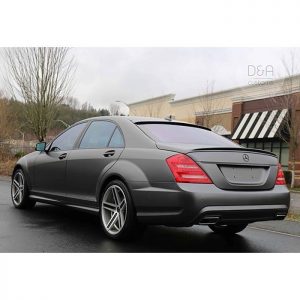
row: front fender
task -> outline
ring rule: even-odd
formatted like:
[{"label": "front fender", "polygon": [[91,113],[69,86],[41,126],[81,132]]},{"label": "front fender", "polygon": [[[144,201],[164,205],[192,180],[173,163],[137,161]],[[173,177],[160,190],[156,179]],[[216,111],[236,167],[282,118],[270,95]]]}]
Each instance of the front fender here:
[{"label": "front fender", "polygon": [[36,156],[36,152],[34,152],[24,156],[17,161],[15,166],[13,170],[12,177],[13,177],[14,172],[19,168],[21,168],[23,170],[29,189],[31,188],[34,181],[33,174],[34,163],[34,159]]}]

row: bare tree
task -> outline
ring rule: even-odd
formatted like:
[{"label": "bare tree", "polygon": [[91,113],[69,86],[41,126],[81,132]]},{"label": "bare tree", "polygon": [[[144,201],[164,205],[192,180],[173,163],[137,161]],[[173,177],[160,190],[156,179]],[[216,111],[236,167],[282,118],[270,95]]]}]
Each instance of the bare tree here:
[{"label": "bare tree", "polygon": [[289,169],[292,173],[292,178],[291,187],[294,187],[294,183],[296,164],[296,154],[300,141],[300,96],[296,93],[300,88],[300,83],[299,78],[294,75],[299,75],[299,70],[297,66],[296,56],[294,52],[291,52],[288,58],[284,57],[282,60],[282,62],[286,76],[285,77],[283,85],[283,89],[284,93],[281,97],[272,97],[270,102],[267,104],[268,110],[274,109],[274,105],[283,109],[288,109],[288,112],[282,122],[280,130],[277,131],[277,135],[279,139],[280,139],[289,145]]},{"label": "bare tree", "polygon": [[10,128],[9,115],[10,117],[9,110],[9,104],[7,99],[1,97],[1,94],[0,96],[0,141],[3,139],[7,138],[10,134],[11,132]]},{"label": "bare tree", "polygon": [[156,102],[154,103],[150,103],[146,105],[145,110],[145,116],[152,117],[161,117],[160,114],[160,112],[162,108],[162,103],[160,102]]},{"label": "bare tree", "polygon": [[64,99],[63,103],[71,108],[76,110],[79,109],[80,105],[78,99],[77,99],[73,97],[68,97],[64,98]]},{"label": "bare tree", "polygon": [[155,101],[147,103],[143,103],[142,107],[140,109],[139,105],[137,108],[133,107],[130,108],[130,115],[135,116],[154,117],[168,117],[161,114],[161,111],[163,107],[163,103],[159,100],[157,101]]},{"label": "bare tree", "polygon": [[192,111],[191,113],[195,119],[195,117],[196,113],[198,116],[198,124],[204,126],[208,128],[212,128],[213,126],[222,124],[224,120],[223,121],[224,116],[221,114],[217,114],[215,113],[223,109],[223,104],[218,101],[214,101],[213,97],[214,89],[214,82],[207,82],[204,90],[203,94],[198,102],[193,102],[192,107]]},{"label": "bare tree", "polygon": [[121,115],[121,111],[119,103],[115,102],[113,103],[111,103],[109,107],[110,115],[115,116],[119,116]]},{"label": "bare tree", "polygon": [[75,68],[73,57],[69,56],[69,48],[55,47],[45,48],[47,47],[38,47],[36,48],[8,48],[4,50],[4,55],[6,63],[6,77],[10,93],[15,99],[20,98],[25,101],[26,118],[29,125],[40,142],[44,140],[53,121],[58,107],[68,95],[70,91],[72,78]]}]

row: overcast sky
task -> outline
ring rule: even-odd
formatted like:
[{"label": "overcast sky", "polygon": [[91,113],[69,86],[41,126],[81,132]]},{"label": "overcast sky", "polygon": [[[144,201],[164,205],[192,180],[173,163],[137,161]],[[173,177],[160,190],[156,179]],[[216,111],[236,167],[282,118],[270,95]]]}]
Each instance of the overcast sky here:
[{"label": "overcast sky", "polygon": [[250,78],[248,74],[248,65],[272,65],[274,71],[273,78],[283,76],[284,72],[281,61],[283,57],[288,58],[291,50],[299,54],[299,49],[281,48],[74,48],[70,50],[77,60],[77,69],[72,94],[82,103],[87,101],[97,108],[106,106],[115,101],[133,102],[165,94],[172,93],[176,94],[175,100],[199,95],[205,92],[207,82],[214,82],[214,91],[226,89],[248,84]]}]

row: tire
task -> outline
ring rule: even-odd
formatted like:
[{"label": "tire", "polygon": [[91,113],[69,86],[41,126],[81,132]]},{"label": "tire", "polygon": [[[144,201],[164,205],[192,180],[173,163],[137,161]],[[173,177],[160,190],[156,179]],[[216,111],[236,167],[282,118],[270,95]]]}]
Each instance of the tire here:
[{"label": "tire", "polygon": [[122,181],[118,180],[113,180],[106,186],[100,198],[99,205],[99,211],[100,219],[103,230],[107,236],[113,239],[118,240],[130,240],[139,237],[144,229],[142,225],[137,222],[136,215],[131,196],[126,185]]},{"label": "tire", "polygon": [[219,225],[215,224],[213,225],[208,225],[210,229],[216,233],[221,234],[228,235],[232,235],[237,233],[240,232],[246,228],[248,224],[229,224]]},{"label": "tire", "polygon": [[11,191],[11,196],[13,204],[17,209],[29,209],[34,207],[36,203],[37,202],[29,198],[29,191],[28,186],[23,170],[19,168],[20,169],[16,169],[14,173],[12,178]]}]

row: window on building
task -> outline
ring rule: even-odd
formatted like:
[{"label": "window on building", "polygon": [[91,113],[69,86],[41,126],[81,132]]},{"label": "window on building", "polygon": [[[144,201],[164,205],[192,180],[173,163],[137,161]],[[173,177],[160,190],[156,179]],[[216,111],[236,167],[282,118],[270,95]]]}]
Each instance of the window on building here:
[{"label": "window on building", "polygon": [[284,170],[287,170],[288,168],[289,152],[289,148],[288,144],[284,142],[279,140],[275,140],[271,141],[267,140],[263,141],[259,140],[251,140],[247,141],[241,141],[240,145],[244,147],[251,148],[260,149],[268,151],[274,153],[278,158]]},{"label": "window on building", "polygon": [[289,154],[289,150],[288,145],[289,144],[283,143],[281,151],[281,159],[280,161],[282,165],[285,169],[288,169]]}]

